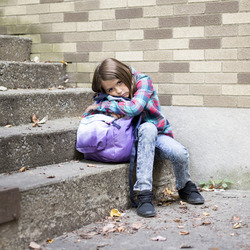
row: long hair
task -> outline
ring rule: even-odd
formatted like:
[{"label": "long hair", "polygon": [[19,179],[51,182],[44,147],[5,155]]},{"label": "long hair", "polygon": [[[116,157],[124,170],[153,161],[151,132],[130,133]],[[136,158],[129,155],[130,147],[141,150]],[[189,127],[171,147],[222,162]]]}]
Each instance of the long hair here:
[{"label": "long hair", "polygon": [[130,67],[123,63],[113,58],[108,58],[103,61],[99,64],[95,70],[93,77],[92,84],[92,90],[96,93],[98,94],[102,92],[105,93],[105,91],[102,87],[102,81],[118,79],[121,81],[128,87],[130,95],[130,98],[132,98],[136,90],[136,87],[135,80],[132,74]]}]

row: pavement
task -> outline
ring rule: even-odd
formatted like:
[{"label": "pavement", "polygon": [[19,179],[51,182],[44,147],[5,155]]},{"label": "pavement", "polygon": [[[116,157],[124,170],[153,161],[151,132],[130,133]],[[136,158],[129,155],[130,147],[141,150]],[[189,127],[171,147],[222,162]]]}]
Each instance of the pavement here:
[{"label": "pavement", "polygon": [[99,249],[104,250],[130,250],[134,249],[138,250],[142,249],[147,250],[170,249],[203,249],[220,250],[237,249],[250,250],[250,191],[236,190],[223,191],[216,190],[212,191],[203,191],[202,194],[206,201],[203,205],[191,205],[178,200],[155,205],[157,214],[154,218],[145,218],[137,216],[135,208],[119,211],[123,214],[119,217],[111,217],[107,213],[107,217],[69,233],[64,233],[62,236],[39,243],[43,250],[95,250]]}]

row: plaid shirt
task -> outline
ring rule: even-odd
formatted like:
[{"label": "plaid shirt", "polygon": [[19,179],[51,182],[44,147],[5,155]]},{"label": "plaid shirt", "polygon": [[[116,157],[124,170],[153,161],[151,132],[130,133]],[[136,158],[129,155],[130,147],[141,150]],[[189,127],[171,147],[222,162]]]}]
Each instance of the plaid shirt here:
[{"label": "plaid shirt", "polygon": [[97,111],[102,112],[114,113],[129,116],[136,116],[142,113],[142,122],[150,122],[154,124],[157,128],[159,134],[165,134],[171,137],[173,137],[172,129],[168,121],[161,112],[161,108],[157,94],[153,86],[152,81],[147,75],[134,71],[136,70],[131,66],[132,73],[135,78],[137,90],[134,95],[131,101],[121,101],[123,102],[112,101],[112,97],[110,96],[107,97],[108,101],[104,101],[99,104]]}]

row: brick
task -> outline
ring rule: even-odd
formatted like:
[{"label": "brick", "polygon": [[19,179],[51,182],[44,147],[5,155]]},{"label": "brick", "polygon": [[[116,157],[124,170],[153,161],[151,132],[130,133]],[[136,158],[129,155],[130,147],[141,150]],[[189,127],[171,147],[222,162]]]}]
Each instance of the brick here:
[{"label": "brick", "polygon": [[238,12],[239,8],[239,4],[238,1],[232,1],[230,2],[225,2],[207,3],[206,5],[206,9],[205,13],[229,13]]},{"label": "brick", "polygon": [[[17,25],[17,16],[13,17],[14,16],[6,16],[8,17],[0,17],[0,27],[2,26],[11,25]],[[1,16],[1,9],[0,11],[0,16]]]},{"label": "brick", "polygon": [[239,36],[250,35],[250,24],[242,24],[244,25],[239,25],[239,33],[238,34]]},{"label": "brick", "polygon": [[88,41],[89,39],[89,34],[91,33],[87,32],[79,32],[65,33],[65,32],[63,33],[64,37],[64,41],[67,42],[81,42]]},{"label": "brick", "polygon": [[246,23],[250,23],[250,16],[249,12],[243,12],[245,13],[224,14],[222,16],[222,23],[225,24],[235,24]]},{"label": "brick", "polygon": [[198,96],[184,95],[186,96],[180,95],[174,95],[172,98],[172,105],[177,106],[203,106],[203,98],[202,96]]},{"label": "brick", "polygon": [[189,1],[187,0],[157,0],[157,5],[165,4],[163,5],[168,4],[173,4],[182,3],[186,3]]},{"label": "brick", "polygon": [[238,83],[241,84],[250,84],[250,73],[239,73],[238,76]]},{"label": "brick", "polygon": [[146,17],[157,17],[164,16],[164,17],[169,15],[173,15],[173,6],[151,6],[149,7],[144,7],[143,10],[143,16]]},{"label": "brick", "polygon": [[160,63],[160,72],[189,72],[189,63]]},{"label": "brick", "polygon": [[54,53],[42,53],[40,57],[40,61],[50,61],[54,62],[52,61],[56,62],[64,60],[62,51],[61,53],[57,53],[53,52]]},{"label": "brick", "polygon": [[76,31],[76,23],[52,23],[52,32],[72,32]]},{"label": "brick", "polygon": [[204,60],[204,50],[177,50],[173,51],[173,59],[176,60]]},{"label": "brick", "polygon": [[213,2],[216,0],[188,0],[188,2],[192,3],[193,2]]},{"label": "brick", "polygon": [[[27,5],[27,0],[17,0],[16,6],[17,5]],[[40,0],[32,0],[28,1],[28,4],[39,4],[40,2]]]},{"label": "brick", "polygon": [[51,3],[50,6],[50,12],[74,12],[74,2],[64,2],[60,3]]},{"label": "brick", "polygon": [[250,37],[226,37],[222,38],[222,48],[236,48],[245,47],[249,47],[250,41]]},{"label": "brick", "polygon": [[175,73],[174,76],[174,82],[177,83],[204,83],[204,73]]},{"label": "brick", "polygon": [[190,62],[190,72],[221,72],[221,62],[212,61],[210,62]]},{"label": "brick", "polygon": [[173,33],[172,29],[148,29],[144,30],[144,39],[164,39],[171,38],[173,37]]},{"label": "brick", "polygon": [[48,3],[63,2],[65,0],[40,0],[40,2],[41,4]]},{"label": "brick", "polygon": [[211,107],[236,107],[237,105],[237,99],[236,97],[228,96],[204,96],[204,106]]},{"label": "brick", "polygon": [[217,15],[208,15],[192,16],[190,18],[190,26],[201,26],[216,25],[220,25],[221,23],[221,15],[219,14],[215,14]]},{"label": "brick", "polygon": [[69,76],[69,83],[87,82],[90,82],[90,74],[88,73],[82,73],[76,72],[78,73],[70,73]]},{"label": "brick", "polygon": [[238,107],[243,108],[250,108],[250,97],[238,97]]},{"label": "brick", "polygon": [[171,73],[165,73],[151,72],[150,74],[151,80],[152,78],[153,83],[173,83],[173,74]]},{"label": "brick", "polygon": [[221,86],[219,85],[212,85],[202,84],[204,85],[196,84],[198,85],[191,84],[189,87],[190,94],[195,95],[221,95]]},{"label": "brick", "polygon": [[62,13],[54,13],[50,14],[43,14],[39,15],[40,21],[40,23],[48,23],[63,22],[63,20],[64,18]]},{"label": "brick", "polygon": [[34,5],[27,5],[26,7],[28,16],[29,15],[33,14],[37,14],[41,13],[42,14],[51,12],[50,11],[50,6],[49,4],[45,4],[41,5],[42,4],[38,4]]},{"label": "brick", "polygon": [[98,52],[102,51],[102,42],[79,42],[81,43],[77,43],[76,49],[78,50],[76,51],[83,52],[90,52],[88,51]]},{"label": "brick", "polygon": [[155,73],[157,72],[158,74],[159,70],[159,63],[157,62],[133,62],[133,65],[132,66],[138,71],[145,73],[145,74],[150,73],[150,77],[151,76],[151,72],[155,72]]},{"label": "brick", "polygon": [[205,12],[205,4],[203,3],[199,3],[197,4],[180,5],[175,5],[174,8],[174,15],[179,15],[196,14],[201,14]]},{"label": "brick", "polygon": [[128,9],[121,9],[115,10],[115,18],[118,19],[126,19],[137,18],[141,18],[143,16],[143,12],[142,8],[130,8]]},{"label": "brick", "polygon": [[104,21],[102,22],[103,28],[103,30],[114,30],[129,29],[130,23],[130,21],[128,20],[113,20],[109,21]]},{"label": "brick", "polygon": [[111,8],[123,8],[127,7],[127,0],[122,0],[116,1],[110,0],[106,0],[104,1],[100,1],[100,8],[102,9],[109,8],[113,9]]},{"label": "brick", "polygon": [[228,25],[224,26],[206,26],[205,29],[205,36],[210,36],[208,37],[214,36],[218,36],[222,37],[229,36],[237,36],[238,34],[238,26],[236,25]]},{"label": "brick", "polygon": [[5,16],[14,15],[12,16],[19,15],[23,15],[27,14],[27,10],[26,6],[8,6],[4,8],[4,14]]},{"label": "brick", "polygon": [[142,61],[143,59],[143,52],[141,51],[132,51],[134,52],[130,51],[127,52],[125,51],[121,52],[115,52],[115,56],[118,60],[123,61]]},{"label": "brick", "polygon": [[127,30],[119,31],[120,30],[116,31],[116,40],[131,40],[132,37],[134,39],[132,40],[143,39],[143,31],[141,30]]},{"label": "brick", "polygon": [[213,49],[209,50],[205,50],[205,59],[208,60],[228,60],[237,59],[237,50],[235,49]]},{"label": "brick", "polygon": [[228,84],[237,83],[237,73],[205,73],[205,83],[206,83],[221,84],[219,83]]},{"label": "brick", "polygon": [[79,1],[75,2],[75,11],[82,11],[95,10],[99,9],[99,7],[100,1],[98,0],[87,0],[83,1]]},{"label": "brick", "polygon": [[204,37],[204,27],[183,27],[179,28],[174,28],[173,31],[173,37],[176,38],[193,37],[191,38],[196,37]]},{"label": "brick", "polygon": [[77,52],[79,53],[64,53],[64,61],[69,62],[88,62],[89,58],[89,57],[88,53],[81,53]]},{"label": "brick", "polygon": [[64,37],[62,33],[54,34],[55,33],[52,33],[48,34],[41,34],[41,42],[44,43],[60,43],[64,41]]},{"label": "brick", "polygon": [[38,24],[39,22],[39,16],[37,15],[27,15],[25,16],[17,16],[17,24]]},{"label": "brick", "polygon": [[88,21],[88,12],[79,12],[75,13],[64,13],[64,22],[75,22]]},{"label": "brick", "polygon": [[225,95],[233,95],[231,96],[237,95],[235,96],[239,95],[243,95],[242,96],[246,95],[250,95],[250,85],[246,85],[242,84],[244,85],[222,85],[222,94]]},{"label": "brick", "polygon": [[221,41],[218,37],[218,39],[214,38],[215,39],[210,38],[212,39],[190,39],[190,41],[189,48],[192,49],[217,49],[221,47]]},{"label": "brick", "polygon": [[130,22],[130,27],[131,29],[146,28],[144,29],[149,28],[154,28],[158,27],[158,19],[156,18],[143,18],[139,19],[131,19]]},{"label": "brick", "polygon": [[94,21],[90,22],[78,22],[77,25],[77,31],[95,31],[102,30],[102,22],[100,21]]},{"label": "brick", "polygon": [[141,41],[131,41],[130,44],[130,50],[139,50],[137,51],[141,50],[145,51],[150,50],[154,50],[158,49],[158,41],[156,40],[143,40]]},{"label": "brick", "polygon": [[189,86],[185,84],[159,84],[158,88],[158,92],[162,94],[189,94]]},{"label": "brick", "polygon": [[171,60],[173,59],[173,55],[172,51],[162,50],[164,51],[151,50],[153,51],[144,51],[144,60],[147,61],[163,61],[167,60],[165,61]]},{"label": "brick", "polygon": [[32,40],[32,44],[36,44],[41,43],[41,35],[40,34],[36,34],[34,35],[24,35],[20,37],[24,37],[29,38]]},{"label": "brick", "polygon": [[101,31],[99,32],[91,32],[89,38],[92,41],[106,41],[115,40],[116,33],[114,32],[116,31]]},{"label": "brick", "polygon": [[129,49],[129,44],[131,44],[127,41],[117,41],[105,42],[104,40],[103,45],[102,51],[128,51]]},{"label": "brick", "polygon": [[225,61],[224,63],[223,61],[223,72],[235,72],[240,73],[238,72],[248,73],[250,68],[250,61],[228,61],[230,62]]},{"label": "brick", "polygon": [[100,62],[107,58],[112,58],[110,57],[114,58],[115,57],[115,53],[113,52],[90,52],[89,55],[89,61],[92,62]]},{"label": "brick", "polygon": [[159,49],[187,49],[189,46],[189,40],[187,39],[165,39],[163,40],[159,40]]},{"label": "brick", "polygon": [[250,4],[249,0],[241,0],[239,3],[240,6],[239,7],[240,11],[244,12],[245,11],[249,11],[250,9]]},{"label": "brick", "polygon": [[18,34],[16,35],[25,34],[30,34],[31,32],[31,26],[23,25],[16,25],[14,26],[7,26],[2,28],[3,31],[5,31],[4,34],[11,34],[13,35]]},{"label": "brick", "polygon": [[136,6],[145,6],[154,5],[152,6],[156,5],[156,0],[146,0],[148,1],[142,0],[128,0],[128,5],[129,7]]},{"label": "brick", "polygon": [[87,72],[85,73],[90,72],[94,72],[95,69],[97,65],[98,64],[94,63],[88,62],[90,63],[85,64],[87,63],[78,63],[77,66],[77,72]]},{"label": "brick", "polygon": [[160,105],[163,106],[171,106],[172,104],[172,96],[170,95],[163,95],[161,94],[157,97],[159,97]]},{"label": "brick", "polygon": [[74,43],[54,43],[53,46],[53,51],[56,52],[75,52],[76,50],[76,44]]},{"label": "brick", "polygon": [[188,16],[185,16],[181,17],[160,17],[159,20],[159,26],[160,28],[165,27],[180,27],[189,26],[189,20]]},{"label": "brick", "polygon": [[95,11],[89,11],[89,20],[91,21],[96,20],[100,20],[115,19],[115,14],[114,10],[97,10]]},{"label": "brick", "polygon": [[53,52],[53,45],[51,44],[33,44],[32,47],[31,53],[36,53],[49,52]]}]

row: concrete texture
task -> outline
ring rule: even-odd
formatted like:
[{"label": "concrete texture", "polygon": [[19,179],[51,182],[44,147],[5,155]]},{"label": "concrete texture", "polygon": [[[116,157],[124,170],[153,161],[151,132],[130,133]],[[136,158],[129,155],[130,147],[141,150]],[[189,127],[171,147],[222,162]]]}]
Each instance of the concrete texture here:
[{"label": "concrete texture", "polygon": [[[81,162],[72,161],[70,162],[40,167],[20,173],[4,174],[0,175],[0,186],[7,187],[19,187],[21,194],[21,218],[17,221],[11,222],[0,225],[0,233],[1,237],[0,246],[1,249],[23,249],[28,245],[30,241],[41,241],[50,237],[55,237],[96,221],[104,217],[114,207],[121,209],[128,208],[130,204],[129,197],[128,172],[129,164],[105,164],[93,162],[79,161]],[[173,172],[169,164],[167,161],[158,163],[157,169],[161,174],[161,179],[169,180],[169,189],[173,188],[174,181],[173,177]],[[167,184],[164,187],[160,179],[158,183],[157,175],[154,181],[155,192],[160,193],[156,188],[165,189]]]},{"label": "concrete texture", "polygon": [[19,61],[21,62],[30,60],[31,44],[31,39],[27,38],[23,38],[15,36],[0,35],[0,61]]},{"label": "concrete texture", "polygon": [[[96,249],[111,250],[124,249],[129,250],[140,249],[149,250],[153,249],[160,250],[172,250],[188,248],[197,250],[204,249],[218,249],[222,250],[237,249],[246,250],[250,248],[250,235],[249,231],[250,221],[249,213],[250,195],[250,191],[240,191],[231,190],[223,192],[201,192],[206,200],[205,205],[199,205],[181,204],[178,200],[165,207],[160,206],[156,206],[157,215],[153,218],[144,218],[137,216],[135,209],[129,209],[123,208],[124,215],[116,221],[110,218],[108,213],[100,220],[96,222],[56,238],[49,237],[48,239],[53,239],[53,243],[39,242],[43,250],[62,250],[66,249],[75,250],[85,249],[92,250]],[[151,240],[159,236],[166,240],[158,241]],[[113,230],[107,230],[107,225],[113,225]]]},{"label": "concrete texture", "polygon": [[49,63],[19,62],[14,62],[0,61],[0,85],[6,87],[10,89],[19,88],[45,88],[54,87],[60,85],[64,85],[64,81],[66,80],[66,76],[65,65],[61,63]]},{"label": "concrete texture", "polygon": [[191,170],[191,176],[195,182],[205,181],[228,178],[234,182],[233,188],[238,189],[250,189],[250,158],[249,154],[250,146],[250,130],[249,126],[250,122],[250,109],[215,108],[185,107],[175,107],[163,107],[163,112],[170,122],[172,126],[175,138],[188,148],[190,154]]},{"label": "concrete texture", "polygon": [[3,91],[0,92],[0,107],[1,111],[0,118],[0,126],[4,126],[8,124],[15,125],[26,124],[31,122],[31,117],[34,113],[39,117],[40,121],[44,116],[48,115],[50,119],[54,119],[66,117],[77,116],[81,116],[88,105],[89,106],[92,102],[92,98],[93,94],[89,90],[83,89],[77,89],[69,88],[64,90],[60,89],[55,89],[51,90],[45,89],[37,90],[39,89],[33,90],[23,89]]}]

